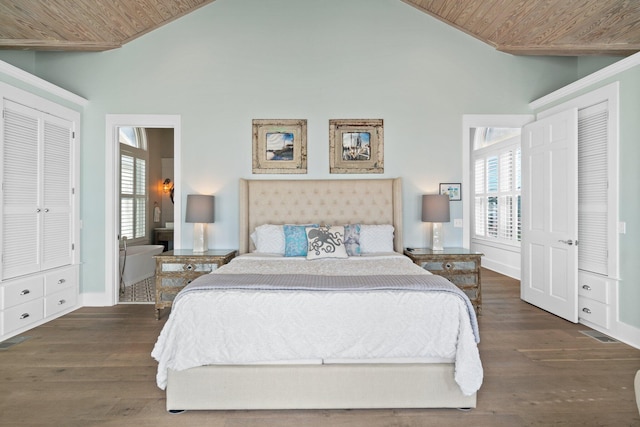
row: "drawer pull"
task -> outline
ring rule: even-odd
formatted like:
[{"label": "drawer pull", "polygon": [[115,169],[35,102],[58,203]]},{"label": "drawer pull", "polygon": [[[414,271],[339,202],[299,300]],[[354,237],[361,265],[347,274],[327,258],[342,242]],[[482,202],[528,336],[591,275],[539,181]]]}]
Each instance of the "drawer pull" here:
[{"label": "drawer pull", "polygon": [[453,263],[448,262],[443,265],[444,269],[449,270],[451,270],[453,267]]},{"label": "drawer pull", "polygon": [[188,264],[186,267],[186,270],[193,270],[194,266],[192,264]]},{"label": "drawer pull", "polygon": [[66,280],[64,279],[59,279],[57,283],[60,284],[62,284],[66,282]]},{"label": "drawer pull", "polygon": [[584,285],[581,287],[585,290],[590,291],[591,289],[592,288],[588,285]]},{"label": "drawer pull", "polygon": [[62,299],[58,301],[58,305],[62,305],[66,303],[66,300]]},{"label": "drawer pull", "polygon": [[22,319],[25,319],[29,317],[30,316],[29,313],[24,313],[19,317],[22,321]]},{"label": "drawer pull", "polygon": [[582,310],[584,313],[591,314],[591,310],[589,308],[585,307]]},{"label": "drawer pull", "polygon": [[26,295],[30,293],[30,290],[29,289],[25,289],[21,291],[20,294],[21,296]]}]

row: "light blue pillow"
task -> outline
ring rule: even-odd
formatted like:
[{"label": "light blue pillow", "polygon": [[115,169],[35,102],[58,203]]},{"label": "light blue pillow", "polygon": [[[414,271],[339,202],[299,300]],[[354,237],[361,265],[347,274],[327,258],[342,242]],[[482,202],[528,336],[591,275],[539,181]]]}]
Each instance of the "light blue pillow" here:
[{"label": "light blue pillow", "polygon": [[348,224],[344,226],[344,245],[349,256],[361,256],[360,237],[360,232],[361,228],[360,224]]},{"label": "light blue pillow", "polygon": [[284,224],[285,246],[285,251],[284,255],[287,257],[300,256],[307,256],[307,239],[305,227],[310,226],[315,227],[319,226],[317,224],[299,225],[288,225]]}]

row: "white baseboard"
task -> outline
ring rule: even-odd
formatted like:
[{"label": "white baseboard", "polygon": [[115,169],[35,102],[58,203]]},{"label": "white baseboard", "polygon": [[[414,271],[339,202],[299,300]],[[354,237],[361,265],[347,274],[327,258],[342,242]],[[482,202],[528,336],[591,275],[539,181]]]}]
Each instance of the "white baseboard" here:
[{"label": "white baseboard", "polygon": [[487,268],[488,269],[507,276],[520,281],[520,269],[509,265],[498,262],[494,260],[483,257],[481,263],[483,268]]},{"label": "white baseboard", "polygon": [[614,338],[638,349],[640,349],[640,328],[635,327],[622,322],[618,321],[615,327],[617,337],[616,335]]},{"label": "white baseboard", "polygon": [[99,293],[81,293],[80,298],[81,306],[85,307],[98,307],[113,306],[108,295],[103,292]]}]

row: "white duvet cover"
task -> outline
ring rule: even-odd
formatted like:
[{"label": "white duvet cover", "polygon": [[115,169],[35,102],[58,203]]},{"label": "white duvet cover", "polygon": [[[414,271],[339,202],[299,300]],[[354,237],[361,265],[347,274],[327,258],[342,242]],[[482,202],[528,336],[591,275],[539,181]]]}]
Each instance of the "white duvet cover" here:
[{"label": "white duvet cover", "polygon": [[[158,362],[157,383],[160,388],[165,389],[168,369],[179,370],[211,364],[319,363],[455,363],[455,379],[464,394],[470,395],[477,391],[482,383],[483,371],[467,307],[464,301],[452,293],[386,290],[309,292],[305,291],[220,290],[186,293],[174,303],[171,314],[156,343],[152,355]],[[430,274],[400,254],[312,260],[248,254],[236,258],[213,273],[239,274],[248,273],[273,274],[367,275],[407,275]]]}]

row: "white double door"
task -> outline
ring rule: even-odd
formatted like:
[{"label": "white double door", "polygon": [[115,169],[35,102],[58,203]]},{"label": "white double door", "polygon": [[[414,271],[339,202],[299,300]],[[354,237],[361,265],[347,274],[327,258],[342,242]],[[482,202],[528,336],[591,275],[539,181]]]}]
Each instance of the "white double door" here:
[{"label": "white double door", "polygon": [[577,283],[578,261],[578,151],[578,109],[571,109],[529,124],[523,128],[522,147],[522,264],[521,299],[572,322],[578,322],[578,288]]}]

